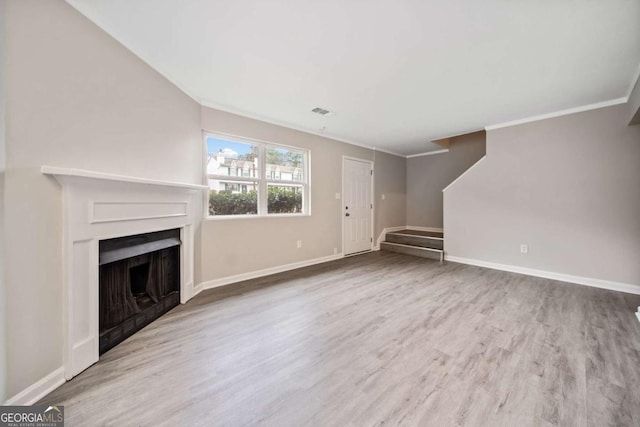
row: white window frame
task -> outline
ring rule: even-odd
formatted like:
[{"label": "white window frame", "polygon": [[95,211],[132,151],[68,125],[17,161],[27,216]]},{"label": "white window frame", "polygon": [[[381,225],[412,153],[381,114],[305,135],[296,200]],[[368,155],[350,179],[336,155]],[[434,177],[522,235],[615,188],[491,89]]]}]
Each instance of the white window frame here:
[{"label": "white window frame", "polygon": [[[256,182],[258,189],[257,214],[209,215],[209,191],[206,192],[204,205],[205,219],[210,220],[285,217],[302,217],[311,215],[311,188],[310,179],[311,171],[310,150],[303,148],[229,134],[214,132],[203,132],[205,186],[211,180],[215,180],[252,183]],[[233,142],[249,144],[258,147],[259,177],[251,177],[207,174],[208,158],[207,137],[212,137]],[[266,148],[281,149],[300,153],[303,157],[303,178],[301,182],[266,178]],[[301,213],[268,213],[268,188],[269,184],[275,185],[301,187],[303,192]]]}]

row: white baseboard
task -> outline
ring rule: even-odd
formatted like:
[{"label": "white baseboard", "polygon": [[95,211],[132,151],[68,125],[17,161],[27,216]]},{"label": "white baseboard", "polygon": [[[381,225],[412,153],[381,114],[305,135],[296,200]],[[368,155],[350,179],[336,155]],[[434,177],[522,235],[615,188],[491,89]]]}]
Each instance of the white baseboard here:
[{"label": "white baseboard", "polygon": [[436,232],[444,232],[443,228],[432,227],[412,226],[408,225],[407,224],[406,229],[419,231]]},{"label": "white baseboard", "polygon": [[203,283],[200,283],[194,287],[193,297],[194,296],[195,296],[200,293],[200,292],[204,290]]},{"label": "white baseboard", "polygon": [[447,255],[445,253],[445,260],[460,263],[516,273],[549,279],[589,286],[599,288],[640,295],[640,286],[638,285],[577,276],[541,270],[522,267],[495,263]]},{"label": "white baseboard", "polygon": [[218,279],[202,282],[196,287],[198,293],[203,290],[210,289],[234,283],[257,278],[304,267],[327,262],[343,258],[343,254],[337,254],[293,263],[264,269],[246,273],[239,274]]},{"label": "white baseboard", "polygon": [[637,315],[639,322],[640,320],[640,307],[639,305],[638,310],[636,313],[636,317]]},{"label": "white baseboard", "polygon": [[61,385],[65,383],[64,368],[60,367],[46,376],[9,399],[5,403],[5,405],[32,405]]}]

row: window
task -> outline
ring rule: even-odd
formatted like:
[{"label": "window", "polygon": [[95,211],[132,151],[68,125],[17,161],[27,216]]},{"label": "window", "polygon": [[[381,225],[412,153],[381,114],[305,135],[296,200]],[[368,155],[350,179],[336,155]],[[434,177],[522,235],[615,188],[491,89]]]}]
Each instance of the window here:
[{"label": "window", "polygon": [[247,140],[241,138],[206,135],[207,157],[206,173],[209,187],[208,212],[210,216],[291,214],[296,215],[309,213],[308,150],[262,142]]}]

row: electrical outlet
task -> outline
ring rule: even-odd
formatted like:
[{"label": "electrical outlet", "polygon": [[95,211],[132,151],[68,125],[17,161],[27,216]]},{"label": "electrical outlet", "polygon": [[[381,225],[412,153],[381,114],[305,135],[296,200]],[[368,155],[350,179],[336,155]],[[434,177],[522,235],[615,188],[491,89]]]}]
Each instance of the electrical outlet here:
[{"label": "electrical outlet", "polygon": [[527,254],[528,252],[528,245],[526,244],[521,244],[520,247],[520,252],[523,254]]},{"label": "electrical outlet", "polygon": [[382,194],[381,197],[382,200],[385,200],[386,196],[385,198],[385,194]]},{"label": "electrical outlet", "polygon": [[341,194],[339,193],[335,193],[335,198],[336,200],[340,200],[341,198]]},{"label": "electrical outlet", "polygon": [[337,248],[333,248],[333,254],[336,255],[338,254],[338,250]]},{"label": "electrical outlet", "polygon": [[302,240],[297,240],[297,247],[298,249],[302,248]]}]

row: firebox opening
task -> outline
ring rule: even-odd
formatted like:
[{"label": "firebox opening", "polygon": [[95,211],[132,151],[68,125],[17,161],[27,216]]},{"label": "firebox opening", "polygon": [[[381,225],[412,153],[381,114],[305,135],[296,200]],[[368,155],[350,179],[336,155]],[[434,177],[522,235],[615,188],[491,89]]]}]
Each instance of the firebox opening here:
[{"label": "firebox opening", "polygon": [[129,268],[129,276],[131,287],[131,291],[138,305],[139,306],[150,299],[147,290],[147,283],[149,279],[149,269],[150,265],[148,262],[143,264]]},{"label": "firebox opening", "polygon": [[100,279],[99,324],[100,334],[99,353],[102,354],[161,316],[179,304],[180,300],[180,248],[179,229],[100,241]]}]

